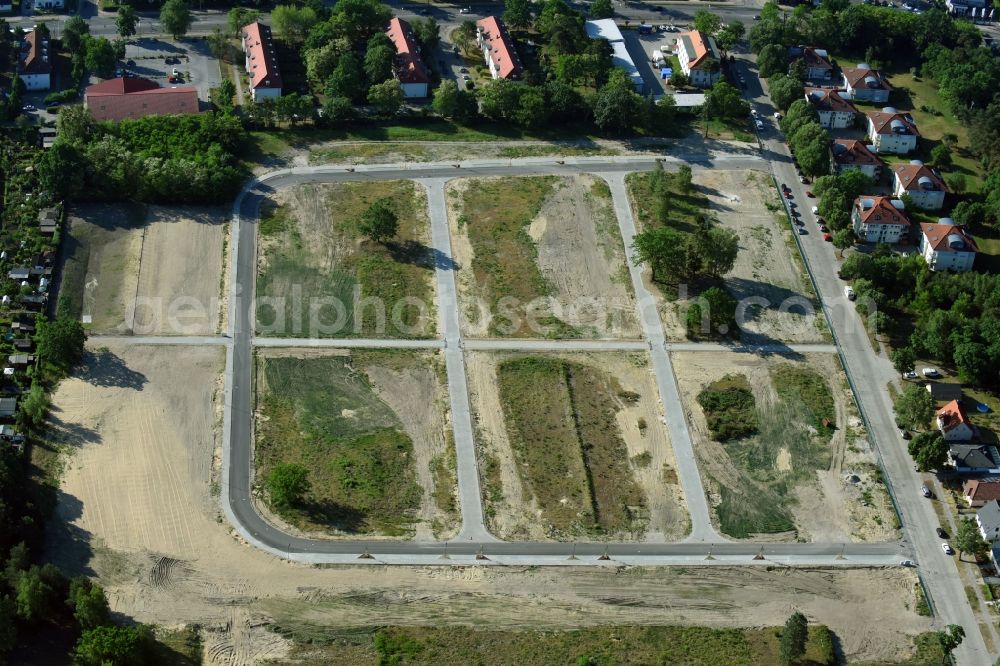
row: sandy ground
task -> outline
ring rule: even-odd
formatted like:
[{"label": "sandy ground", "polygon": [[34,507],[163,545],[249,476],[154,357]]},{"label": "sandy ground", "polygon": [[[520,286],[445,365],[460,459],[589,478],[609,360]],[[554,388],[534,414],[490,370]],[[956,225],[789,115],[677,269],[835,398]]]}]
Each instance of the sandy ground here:
[{"label": "sandy ground", "polygon": [[[633,391],[641,396],[636,403],[626,405],[617,413],[617,420],[631,460],[648,452],[651,457],[649,465],[631,465],[635,477],[646,495],[649,518],[646,534],[640,540],[659,542],[681,539],[690,530],[689,518],[675,470],[676,462],[666,429],[652,373],[645,355],[617,353],[567,353],[556,356],[597,366],[613,375],[625,391]],[[496,379],[497,364],[512,355],[486,352],[467,352],[466,359],[468,382],[480,455],[495,461],[499,482],[499,498],[485,490],[489,529],[499,538],[514,540],[546,540],[550,538],[538,520],[539,510],[535,500],[521,483],[503,416]],[[645,421],[646,427],[640,430],[639,423]],[[628,537],[616,534],[616,539]]]},{"label": "sandy ground", "polygon": [[126,207],[101,205],[76,207],[70,218],[74,237],[84,238],[89,247],[86,275],[83,279],[83,320],[93,333],[133,333],[139,335],[203,335],[217,332],[221,325],[223,274],[223,250],[228,229],[226,213],[220,208],[172,207],[148,206],[144,215]]},{"label": "sandy ground", "polygon": [[223,209],[209,209],[151,206],[148,210],[145,237],[143,244],[133,331],[140,335],[203,335],[218,332],[220,323],[224,239],[228,231],[227,217]]},{"label": "sandy ground", "polygon": [[90,360],[79,377],[65,381],[55,396],[54,426],[72,452],[67,459],[57,511],[50,524],[49,557],[69,570],[92,575],[106,587],[113,610],[135,620],[169,626],[198,623],[202,628],[206,664],[233,666],[283,658],[289,642],[266,629],[267,624],[316,630],[392,623],[485,624],[503,628],[572,628],[578,626],[635,623],[709,624],[716,626],[779,625],[797,608],[812,621],[827,624],[838,634],[847,657],[861,659],[895,658],[907,652],[910,636],[929,628],[929,621],[912,613],[914,574],[900,569],[830,571],[756,568],[546,569],[311,567],[284,562],[241,544],[220,514],[211,474],[219,425],[217,377],[223,360],[216,349],[132,347],[116,344],[106,356]]},{"label": "sandy ground", "polygon": [[[893,526],[893,511],[884,487],[874,481],[875,458],[856,414],[837,357],[831,354],[809,354],[802,360],[824,375],[831,378],[839,428],[831,439],[832,459],[829,470],[817,470],[815,481],[798,485],[794,492],[798,502],[790,506],[798,538],[816,542],[837,542],[890,541],[899,537]],[[747,376],[759,408],[777,400],[770,378],[769,368],[788,359],[774,357],[770,359],[749,355],[690,353],[674,353],[671,357],[676,374],[689,427],[710,502],[714,506],[721,501],[709,476],[723,483],[735,481],[738,474],[723,446],[711,439],[697,395],[704,387],[728,374],[739,373]],[[777,540],[794,539],[796,534],[761,535],[759,540]],[[788,464],[789,457],[778,455],[777,468]],[[862,494],[869,489],[872,499],[870,506],[865,505]],[[848,481],[847,475],[858,476],[858,482]]]},{"label": "sandy ground", "polygon": [[[625,253],[609,193],[603,180],[590,175],[558,178],[552,193],[547,197],[527,231],[537,250],[537,262],[540,272],[550,286],[552,299],[558,308],[553,310],[561,320],[578,329],[581,337],[596,338],[639,338],[640,332],[635,313],[635,300],[630,286]],[[463,328],[466,335],[480,335],[489,322],[488,318],[475,325],[481,319],[468,314],[472,304],[481,297],[482,289],[476,282],[472,266],[474,252],[465,228],[458,225],[462,204],[462,193],[476,181],[457,179],[447,183],[448,211],[453,251],[460,268],[456,276],[464,314]]]},{"label": "sandy ground", "polygon": [[[414,470],[423,493],[412,538],[416,540],[446,540],[454,536],[461,526],[457,502],[458,489],[455,474],[455,454],[451,429],[449,402],[443,372],[443,357],[437,352],[409,352],[420,359],[420,367],[391,367],[391,356],[386,358],[387,365],[377,364],[378,354],[370,355],[374,362],[366,363],[363,368],[376,394],[396,415],[413,444]],[[268,357],[318,358],[350,355],[350,350],[285,348],[259,348],[256,354]],[[437,481],[448,482],[457,510],[450,512],[439,509],[435,501]],[[303,531],[289,524],[269,510],[262,502],[257,502],[258,511],[290,533],[306,535]],[[436,479],[433,470],[438,458],[444,458],[448,473],[443,479]],[[307,535],[317,538],[344,537],[341,533],[311,532]]]}]

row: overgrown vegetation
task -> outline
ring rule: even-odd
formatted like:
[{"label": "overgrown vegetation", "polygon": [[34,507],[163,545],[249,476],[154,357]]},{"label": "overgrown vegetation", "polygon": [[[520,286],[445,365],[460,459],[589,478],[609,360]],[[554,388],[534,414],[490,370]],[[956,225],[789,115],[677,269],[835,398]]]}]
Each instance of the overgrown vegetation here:
[{"label": "overgrown vegetation", "polygon": [[641,530],[646,500],[633,475],[626,447],[615,419],[616,412],[621,408],[620,389],[613,378],[591,366],[543,356],[526,356],[504,361],[498,367],[497,378],[503,410],[511,443],[524,484],[535,497],[548,531],[558,537],[586,534],[617,534]]},{"label": "overgrown vegetation", "polygon": [[283,518],[302,529],[334,529],[353,534],[380,533],[399,536],[408,534],[422,493],[416,482],[412,441],[403,431],[396,414],[375,394],[364,373],[364,367],[356,367],[350,355],[309,359],[285,358],[262,358],[258,364],[258,407],[263,417],[258,421],[256,450],[258,475],[267,478],[278,465],[294,464],[308,471],[308,488],[296,502],[274,507]]},{"label": "overgrown vegetation", "polygon": [[781,364],[772,370],[772,380],[778,396],[790,403],[801,402],[809,422],[820,431],[836,427],[836,417],[833,397],[828,380],[817,371],[811,368],[789,364]]},{"label": "overgrown vegetation", "polygon": [[749,383],[745,375],[728,375],[722,379],[708,385],[698,396],[698,401],[705,413],[707,423],[713,439],[722,442],[754,434],[757,430],[757,417],[754,397],[750,389]]},{"label": "overgrown vegetation", "polygon": [[[258,331],[263,334],[299,337],[425,337],[433,331],[435,306],[432,279],[434,261],[431,249],[424,243],[428,235],[425,198],[416,184],[410,181],[382,181],[359,183],[342,183],[328,187],[305,185],[299,200],[311,200],[293,211],[288,205],[265,209],[261,231],[266,239],[261,245],[262,266],[257,282],[258,304]],[[365,237],[362,212],[380,200],[397,218],[397,232],[394,239],[377,242]]]}]

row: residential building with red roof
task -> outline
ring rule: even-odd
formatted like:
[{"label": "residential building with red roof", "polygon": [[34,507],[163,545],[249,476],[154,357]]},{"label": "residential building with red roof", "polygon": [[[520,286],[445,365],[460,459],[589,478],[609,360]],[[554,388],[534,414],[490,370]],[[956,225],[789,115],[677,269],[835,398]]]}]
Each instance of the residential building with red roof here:
[{"label": "residential building with red roof", "polygon": [[1000,478],[988,478],[984,479],[973,479],[965,481],[963,485],[963,495],[967,503],[970,507],[977,508],[982,506],[991,501],[1000,500]]},{"label": "residential building with red roof", "polygon": [[788,47],[789,64],[791,64],[799,60],[804,61],[806,69],[806,80],[829,80],[832,76],[833,66],[829,59],[828,52],[824,49],[806,46]]},{"label": "residential building with red roof", "polygon": [[915,149],[920,135],[912,119],[905,116],[892,107],[885,107],[879,112],[867,112],[868,135],[877,153],[905,154]]},{"label": "residential building with red roof", "polygon": [[884,74],[878,70],[873,69],[866,63],[859,63],[856,68],[842,68],[842,83],[846,91],[852,99],[872,103],[888,103],[890,93],[893,89]]},{"label": "residential building with red roof", "polygon": [[489,16],[477,22],[477,44],[482,48],[485,60],[490,70],[493,79],[520,80],[523,69],[512,40],[504,23],[495,16]]},{"label": "residential building with red roof", "polygon": [[868,146],[862,141],[851,139],[834,139],[831,148],[835,169],[838,172],[855,167],[876,180],[880,177],[885,164],[876,154],[873,146]]},{"label": "residential building with red roof", "polygon": [[117,121],[156,115],[194,114],[200,112],[197,88],[191,87],[177,87],[163,88],[153,81],[140,78],[116,78],[85,88],[84,105],[96,121]]},{"label": "residential building with red roof", "polygon": [[921,223],[920,250],[930,270],[941,271],[966,272],[972,268],[978,248],[972,236],[962,227],[956,225],[948,218],[943,218],[937,223]]},{"label": "residential building with red roof", "polygon": [[975,429],[968,417],[962,403],[957,400],[953,400],[937,411],[937,424],[945,441],[969,441],[975,436]]},{"label": "residential building with red roof", "polygon": [[409,23],[395,16],[390,22],[386,33],[394,43],[397,53],[393,68],[394,74],[400,85],[405,98],[424,98],[428,97],[430,79],[425,65],[422,59],[419,46]]},{"label": "residential building with red roof", "polygon": [[37,91],[48,90],[51,86],[51,77],[52,67],[48,37],[39,34],[35,29],[25,34],[18,50],[17,73],[28,91]]},{"label": "residential building with red roof", "polygon": [[840,129],[850,127],[854,125],[859,111],[854,105],[844,98],[835,89],[807,87],[804,94],[806,100],[817,112],[821,126],[828,129]]},{"label": "residential building with red roof", "polygon": [[257,21],[246,26],[242,30],[242,40],[245,57],[245,67],[250,80],[250,97],[255,101],[280,97],[282,93],[282,80],[276,58],[270,27]]},{"label": "residential building with red roof", "polygon": [[683,32],[678,35],[676,43],[676,54],[683,73],[687,75],[692,85],[705,88],[713,86],[722,76],[721,67],[721,58],[714,39],[710,36],[696,30]]},{"label": "residential building with red roof", "polygon": [[938,210],[942,208],[947,190],[946,184],[937,172],[928,167],[918,160],[914,160],[907,164],[893,165],[893,191],[895,196],[900,197],[904,194],[908,194],[915,206],[927,210]]},{"label": "residential building with red roof", "polygon": [[903,202],[885,196],[863,195],[855,199],[852,209],[852,219],[854,232],[861,241],[875,243],[898,243],[905,233],[909,230],[910,222],[904,211]]}]

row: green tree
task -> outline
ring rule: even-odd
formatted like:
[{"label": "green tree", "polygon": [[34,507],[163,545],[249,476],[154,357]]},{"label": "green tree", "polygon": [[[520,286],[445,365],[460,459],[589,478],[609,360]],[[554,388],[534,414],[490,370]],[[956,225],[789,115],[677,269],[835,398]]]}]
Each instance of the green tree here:
[{"label": "green tree", "polygon": [[393,65],[396,54],[395,46],[385,33],[378,33],[368,40],[363,67],[368,82],[373,85],[387,80],[393,77]]},{"label": "green tree", "polygon": [[633,89],[631,83],[621,70],[615,69],[611,74],[607,83],[599,90],[593,105],[594,120],[598,127],[607,132],[616,133],[621,133],[642,124],[643,106],[643,100]]},{"label": "green tree", "polygon": [[935,167],[943,169],[949,168],[953,163],[951,150],[945,145],[940,144],[931,149],[931,161]]},{"label": "green tree", "polygon": [[589,14],[592,19],[603,19],[612,18],[614,15],[614,11],[611,0],[595,0],[591,4],[589,10]]},{"label": "green tree", "polygon": [[475,47],[476,41],[477,30],[475,22],[465,19],[455,31],[453,37],[456,45],[463,53],[467,55],[471,53]]},{"label": "green tree", "polygon": [[279,508],[287,508],[300,502],[310,490],[310,483],[308,479],[308,470],[300,464],[283,463],[274,466],[266,476],[265,484],[270,494],[272,505]]},{"label": "green tree", "polygon": [[446,80],[435,91],[432,102],[432,107],[434,111],[444,117],[453,119],[461,123],[469,122],[475,118],[477,111],[477,104],[474,96],[470,93],[460,89],[454,81]]},{"label": "green tree", "polygon": [[73,654],[74,663],[80,666],[130,666],[134,664],[148,663],[148,656],[154,642],[152,632],[148,627],[140,625],[136,627],[100,626],[83,632],[75,646]]},{"label": "green tree", "polygon": [[907,448],[919,471],[926,472],[943,469],[948,460],[948,446],[939,432],[935,431],[929,431],[916,434],[909,442]]},{"label": "green tree", "polygon": [[531,23],[531,5],[530,0],[507,0],[504,5],[505,9],[503,15],[503,19],[506,24],[512,28],[519,29],[527,28]]},{"label": "green tree", "polygon": [[396,114],[401,107],[404,99],[402,89],[398,81],[392,79],[376,84],[369,88],[368,97],[368,101],[384,116],[391,116]]},{"label": "green tree", "polygon": [[420,43],[422,53],[432,53],[440,46],[440,26],[435,18],[429,16],[428,18],[415,20],[411,23],[413,29]]},{"label": "green tree", "polygon": [[959,625],[951,624],[944,630],[937,631],[939,642],[946,656],[950,656],[953,651],[963,642],[965,635],[965,631],[963,627]]},{"label": "green tree", "polygon": [[377,0],[339,0],[333,7],[329,24],[334,35],[345,37],[354,44],[361,44],[374,34],[384,31],[385,26],[392,19],[392,13],[390,9]]},{"label": "green tree", "polygon": [[14,647],[16,643],[17,635],[16,621],[17,615],[17,607],[14,599],[7,595],[2,595],[0,598],[0,660],[4,660],[6,656]]},{"label": "green tree", "polygon": [[774,74],[770,79],[768,83],[769,93],[771,99],[775,106],[786,112],[790,105],[797,100],[803,99],[804,93],[804,85],[799,81],[783,74]]},{"label": "green tree", "polygon": [[47,618],[51,614],[55,592],[51,584],[46,580],[39,567],[33,566],[21,576],[16,589],[16,598],[17,616],[29,622],[33,622]]},{"label": "green tree", "polygon": [[734,118],[743,117],[749,114],[749,104],[735,87],[721,80],[709,89],[705,95],[705,112],[709,118]]},{"label": "green tree", "polygon": [[89,25],[86,20],[76,14],[66,20],[62,33],[62,44],[69,53],[75,53],[81,51],[83,44],[83,37],[90,34]]},{"label": "green tree", "polygon": [[768,78],[778,74],[787,74],[788,65],[786,48],[780,44],[772,43],[763,47],[760,51],[757,58],[757,64],[759,75],[764,78]]},{"label": "green tree", "polygon": [[336,68],[341,55],[350,49],[350,44],[344,39],[332,41],[318,48],[305,50],[304,55],[306,66],[306,74],[310,81],[316,83],[325,82]]},{"label": "green tree", "polygon": [[976,521],[969,517],[965,517],[960,520],[956,533],[953,540],[953,544],[959,553],[959,559],[965,553],[971,554],[978,560],[986,557],[990,549],[990,543],[985,539],[980,531]]},{"label": "green tree", "polygon": [[82,105],[61,106],[57,117],[58,143],[65,143],[79,145],[87,142],[92,136],[95,128],[93,118],[88,110]]},{"label": "green tree", "polygon": [[235,36],[239,35],[244,27],[259,20],[260,16],[260,12],[256,10],[243,7],[232,7],[227,14],[228,20],[228,27],[231,34]]},{"label": "green tree", "polygon": [[84,577],[75,577],[70,583],[67,605],[73,610],[73,615],[83,632],[101,626],[111,624],[111,618],[110,609],[103,588],[94,584],[88,579]]},{"label": "green tree", "polygon": [[225,77],[212,92],[212,101],[218,107],[225,112],[229,112],[233,110],[234,106],[234,98],[236,94],[236,89],[231,79]]},{"label": "green tree", "polygon": [[301,45],[309,31],[319,21],[316,12],[309,6],[277,5],[271,13],[271,22],[275,33],[291,45]]},{"label": "green tree", "polygon": [[806,642],[808,637],[808,624],[805,616],[796,611],[789,617],[784,626],[779,645],[779,663],[783,666],[789,666],[797,662],[805,653]]},{"label": "green tree", "polygon": [[[736,299],[724,289],[719,287],[710,287],[701,294],[697,300],[700,308],[702,318],[699,324],[699,329],[702,333],[724,335],[735,335],[738,331],[735,320],[735,312],[737,305]],[[706,331],[702,330],[706,319],[710,329]],[[687,333],[691,333],[690,327]]]},{"label": "green tree", "polygon": [[965,226],[974,224],[985,223],[987,220],[987,207],[982,203],[976,201],[962,200],[952,209],[951,216],[956,224]]},{"label": "green tree", "polygon": [[832,242],[835,247],[839,249],[845,249],[851,247],[854,243],[854,232],[849,228],[842,228],[844,229],[836,230],[832,235]]},{"label": "green tree", "polygon": [[119,6],[115,22],[117,33],[124,39],[128,39],[136,34],[139,18],[134,9],[131,5],[124,4]]},{"label": "green tree", "polygon": [[48,394],[39,382],[35,382],[22,402],[19,416],[24,424],[37,427],[44,423],[50,407],[50,402]]},{"label": "green tree", "polygon": [[635,235],[633,245],[636,264],[649,264],[653,281],[670,283],[688,277],[685,267],[688,263],[685,257],[689,247],[683,234],[667,227],[658,227],[653,229],[649,229]]},{"label": "green tree", "polygon": [[721,227],[712,227],[699,236],[700,242],[700,253],[702,260],[702,271],[710,277],[717,278],[733,269],[739,248],[739,239],[735,231]]},{"label": "green tree", "polygon": [[36,337],[38,354],[44,363],[51,366],[65,374],[82,360],[87,337],[82,325],[77,319],[69,317],[60,317],[52,321],[42,319],[39,323]]},{"label": "green tree", "polygon": [[909,384],[897,399],[895,404],[896,420],[905,427],[917,430],[926,430],[935,415],[935,401],[929,392],[921,386],[916,384]]},{"label": "green tree", "polygon": [[206,38],[213,56],[217,59],[221,60],[225,60],[229,59],[231,48],[230,39],[220,28],[216,27],[210,35]]},{"label": "green tree", "polygon": [[358,230],[372,241],[378,243],[384,243],[397,235],[399,221],[392,202],[389,198],[382,198],[370,205],[362,214],[358,224]]},{"label": "green tree", "polygon": [[713,36],[718,32],[722,24],[721,18],[717,15],[711,12],[704,10],[697,10],[694,15],[693,20],[694,29],[701,32],[706,35]]},{"label": "green tree", "polygon": [[916,360],[916,354],[910,346],[896,348],[891,352],[890,356],[893,366],[900,375],[913,371]]},{"label": "green tree", "polygon": [[117,59],[114,47],[106,38],[89,38],[85,39],[85,62],[88,69],[96,75],[102,78],[110,78],[115,70]]},{"label": "green tree", "polygon": [[363,73],[360,63],[353,52],[347,52],[340,57],[336,67],[326,82],[325,92],[328,97],[345,97],[357,102],[365,99],[365,91],[362,85],[363,81]]},{"label": "green tree", "polygon": [[745,35],[745,28],[744,24],[738,21],[733,21],[726,25],[716,34],[715,38],[717,45],[724,53],[728,53],[738,43],[742,40]]},{"label": "green tree", "polygon": [[674,182],[681,193],[687,194],[691,192],[693,188],[692,178],[693,176],[691,167],[687,164],[682,164],[678,170],[674,177]]},{"label": "green tree", "polygon": [[355,110],[350,98],[339,96],[334,96],[327,99],[322,108],[322,116],[327,122],[334,123],[345,122],[351,120],[355,117]]},{"label": "green tree", "polygon": [[187,32],[191,25],[193,19],[187,4],[184,0],[166,0],[161,9],[159,17],[160,22],[165,30],[176,40],[181,39]]}]

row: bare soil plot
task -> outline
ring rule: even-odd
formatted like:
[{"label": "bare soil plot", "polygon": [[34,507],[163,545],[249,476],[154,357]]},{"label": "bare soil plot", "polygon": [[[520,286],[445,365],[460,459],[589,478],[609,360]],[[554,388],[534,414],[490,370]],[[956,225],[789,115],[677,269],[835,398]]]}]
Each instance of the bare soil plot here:
[{"label": "bare soil plot", "polygon": [[[430,235],[424,190],[410,180],[302,186],[281,192],[261,210],[257,289],[257,334],[296,337],[429,337],[435,330],[434,274],[435,256],[429,245]],[[399,219],[398,236],[381,245],[368,239],[358,230],[359,217],[369,205],[382,198],[390,200]]]},{"label": "bare soil plot", "polygon": [[474,336],[586,338],[639,337],[634,300],[629,283],[624,249],[606,183],[591,175],[568,177],[494,178],[450,181],[447,190],[453,249],[459,267],[458,280],[465,333]]},{"label": "bare soil plot", "polygon": [[223,252],[228,229],[226,212],[220,208],[174,207],[127,205],[84,205],[71,210],[67,253],[60,295],[60,306],[73,316],[79,316],[93,333],[132,333],[140,335],[198,335],[214,333],[219,329],[222,305],[220,299],[223,286]]},{"label": "bare soil plot", "polygon": [[665,429],[646,355],[621,353],[509,354],[467,353],[467,372],[476,427],[488,525],[495,535],[507,539],[538,539],[609,538],[658,541],[677,539],[689,530],[689,521],[676,475],[674,454]]},{"label": "bare soil plot", "polygon": [[277,463],[296,463],[307,467],[312,488],[302,505],[278,512],[280,517],[296,529],[326,535],[374,534],[428,538],[453,535],[458,523],[454,454],[447,416],[443,365],[437,354],[396,350],[333,352],[301,358],[294,350],[260,351],[257,378],[257,422],[255,456],[259,483]]},{"label": "bare soil plot", "polygon": [[[739,236],[740,248],[734,268],[724,276],[725,286],[743,306],[738,315],[743,341],[756,344],[775,340],[789,342],[809,342],[825,340],[821,318],[814,315],[818,309],[791,238],[789,229],[778,222],[773,209],[779,206],[769,176],[759,171],[699,170],[693,172],[694,191],[689,194],[674,193],[671,199],[670,226],[686,233],[698,233],[698,217],[706,215],[716,218],[721,226],[734,230]],[[705,286],[696,284],[667,286],[652,282],[648,269],[644,277],[647,286],[658,298],[658,305],[666,332],[673,339],[685,339],[683,317],[688,304]],[[639,231],[657,225],[647,174],[638,173],[626,177],[633,211]]]},{"label": "bare soil plot", "polygon": [[[675,353],[672,358],[702,477],[720,530],[731,537],[765,540],[801,539],[819,542],[856,541],[886,541],[896,538],[895,516],[883,485],[879,482],[873,454],[851,404],[842,369],[835,355],[815,354],[796,359],[733,354]],[[757,422],[757,434],[720,443],[711,437],[704,410],[697,399],[705,388],[727,377],[742,376],[753,393]],[[824,428],[822,420],[827,419],[835,429]]]}]

